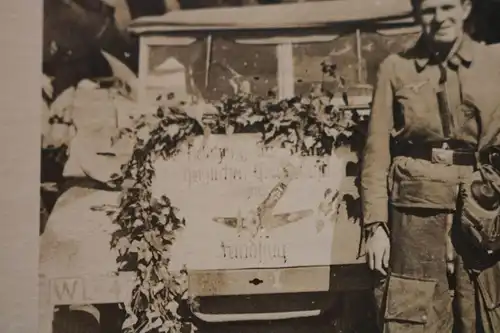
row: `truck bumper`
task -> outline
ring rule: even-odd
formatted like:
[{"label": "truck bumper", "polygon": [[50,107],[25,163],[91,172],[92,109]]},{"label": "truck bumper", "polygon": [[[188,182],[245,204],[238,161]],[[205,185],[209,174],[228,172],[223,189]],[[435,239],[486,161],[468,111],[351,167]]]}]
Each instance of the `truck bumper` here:
[{"label": "truck bumper", "polygon": [[188,291],[191,297],[195,299],[196,306],[191,308],[192,313],[201,321],[210,322],[216,322],[278,320],[319,316],[318,315],[331,308],[336,301],[336,294],[352,291],[368,290],[371,286],[371,275],[366,265],[358,264],[354,265],[324,266],[263,269],[219,270],[189,271],[189,284]]}]

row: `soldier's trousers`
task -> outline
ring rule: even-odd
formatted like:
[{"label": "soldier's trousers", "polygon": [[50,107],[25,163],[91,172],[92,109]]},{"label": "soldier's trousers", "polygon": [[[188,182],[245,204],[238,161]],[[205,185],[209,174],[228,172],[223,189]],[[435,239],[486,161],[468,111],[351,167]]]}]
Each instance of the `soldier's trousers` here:
[{"label": "soldier's trousers", "polygon": [[477,315],[482,299],[477,287],[474,276],[469,274],[464,261],[470,250],[461,233],[454,228],[452,239],[455,251],[455,273],[451,277],[446,271],[446,225],[447,213],[428,209],[391,208],[391,252],[389,274],[375,289],[375,298],[378,306],[381,331],[385,333],[450,333],[495,332],[489,329],[483,330],[482,320]]}]

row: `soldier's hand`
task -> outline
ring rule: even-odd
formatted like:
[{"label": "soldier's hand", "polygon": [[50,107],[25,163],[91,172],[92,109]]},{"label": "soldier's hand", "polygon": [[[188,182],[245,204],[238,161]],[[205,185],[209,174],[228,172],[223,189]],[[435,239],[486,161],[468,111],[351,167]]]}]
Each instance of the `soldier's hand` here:
[{"label": "soldier's hand", "polygon": [[387,269],[389,265],[390,247],[390,241],[389,236],[382,226],[378,226],[373,233],[367,240],[366,247],[368,264],[371,270],[375,270],[385,276],[387,275]]}]

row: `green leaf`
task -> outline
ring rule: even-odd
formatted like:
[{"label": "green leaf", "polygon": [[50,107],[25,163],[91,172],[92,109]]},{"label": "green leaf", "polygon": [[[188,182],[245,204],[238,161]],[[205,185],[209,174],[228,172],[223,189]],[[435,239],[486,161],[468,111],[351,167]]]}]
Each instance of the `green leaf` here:
[{"label": "green leaf", "polygon": [[121,237],[118,241],[115,247],[120,252],[118,253],[123,254],[127,252],[127,251],[131,246],[131,244],[127,237]]},{"label": "green leaf", "polygon": [[164,321],[162,327],[158,331],[164,333],[162,332],[168,333],[172,332],[176,325],[173,321],[167,320],[169,321]]},{"label": "green leaf", "polygon": [[170,313],[176,314],[178,310],[179,306],[178,302],[172,301],[168,303],[166,307],[167,310],[171,312]]},{"label": "green leaf", "polygon": [[122,330],[125,330],[133,328],[134,326],[138,321],[138,319],[136,315],[132,314],[133,315],[129,315],[125,320],[122,325]]},{"label": "green leaf", "polygon": [[158,318],[154,320],[151,324],[150,329],[154,330],[155,329],[159,328],[163,324],[163,320],[160,318]]},{"label": "green leaf", "polygon": [[140,219],[136,219],[133,224],[133,227],[140,227],[144,225],[144,222]]},{"label": "green leaf", "polygon": [[138,332],[141,333],[147,333],[151,332],[161,326],[163,322],[160,318],[158,318],[151,322],[149,322]]},{"label": "green leaf", "polygon": [[169,281],[171,278],[170,273],[169,273],[167,268],[163,265],[161,265],[161,266],[157,268],[156,273],[157,276],[161,279],[165,281]]},{"label": "green leaf", "polygon": [[337,129],[333,128],[324,127],[324,131],[327,136],[333,137],[331,138],[336,138],[340,133]]},{"label": "green leaf", "polygon": [[129,248],[129,252],[134,253],[140,252],[143,247],[142,240],[133,240]]},{"label": "green leaf", "polygon": [[146,249],[142,249],[139,253],[138,251],[138,260],[143,260],[147,263],[149,263],[151,261],[152,257],[152,253],[148,248],[144,248]]},{"label": "green leaf", "polygon": [[161,251],[163,248],[162,240],[161,239],[160,232],[156,230],[154,231],[148,231],[144,233],[144,236],[147,241],[153,246],[153,248],[159,251]]},{"label": "green leaf", "polygon": [[311,137],[312,136],[307,136],[304,140],[304,144],[308,150],[309,149],[312,148],[316,143],[316,142],[315,138]]},{"label": "green leaf", "polygon": [[147,310],[150,310],[146,313],[146,317],[147,317],[149,321],[152,321],[160,317],[161,317],[161,313],[158,311],[154,309],[151,308],[154,306],[152,306]]}]

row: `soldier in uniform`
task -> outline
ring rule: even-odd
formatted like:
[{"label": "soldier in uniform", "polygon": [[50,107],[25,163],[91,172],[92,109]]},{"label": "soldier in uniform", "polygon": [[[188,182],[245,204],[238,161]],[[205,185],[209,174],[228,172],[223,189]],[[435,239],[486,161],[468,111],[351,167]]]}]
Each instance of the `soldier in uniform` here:
[{"label": "soldier in uniform", "polygon": [[487,46],[475,42],[464,33],[464,23],[471,10],[470,0],[411,0],[415,16],[422,29],[421,36],[411,48],[399,54],[392,54],[381,63],[378,74],[361,175],[361,190],[366,238],[367,259],[370,267],[382,277],[374,290],[384,332],[426,333],[437,332],[500,332],[500,280],[499,255],[485,252],[473,246],[461,228],[457,228],[461,186],[467,183],[477,166],[486,155],[481,153],[491,147],[500,144],[500,81],[498,56]]}]

